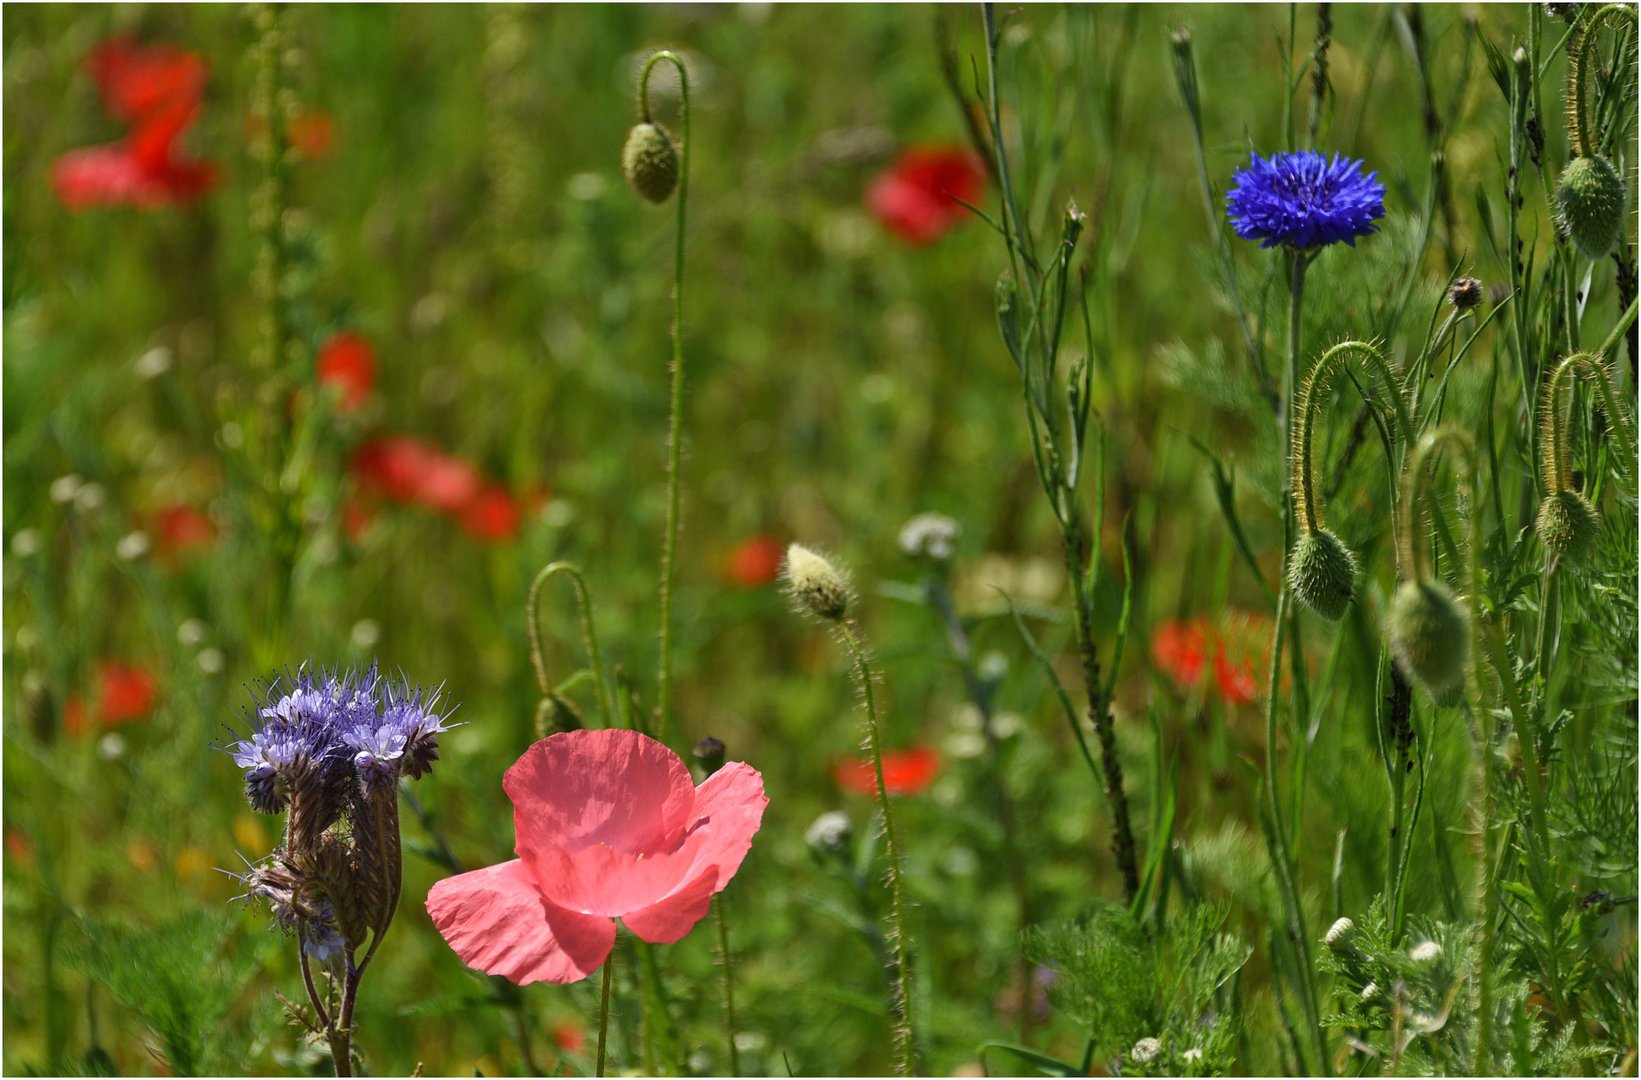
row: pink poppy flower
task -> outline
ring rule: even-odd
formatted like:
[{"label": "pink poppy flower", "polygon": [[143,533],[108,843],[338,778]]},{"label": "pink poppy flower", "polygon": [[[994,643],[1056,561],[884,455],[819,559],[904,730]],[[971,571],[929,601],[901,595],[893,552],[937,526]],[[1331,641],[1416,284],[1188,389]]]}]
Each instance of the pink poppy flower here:
[{"label": "pink poppy flower", "polygon": [[968,149],[924,147],[909,149],[871,182],[866,193],[867,206],[875,218],[899,239],[913,246],[927,245],[970,216],[968,210],[956,200],[973,203],[984,190],[986,175],[980,160]]},{"label": "pink poppy flower", "polygon": [[517,859],[445,879],[432,888],[425,904],[434,924],[464,963],[522,986],[539,981],[566,983],[582,980],[603,964],[615,943],[617,917],[639,938],[656,944],[680,941],[708,912],[712,897],[726,886],[741,865],[767,805],[761,774],[743,762],[728,763],[697,788],[682,760],[661,743],[630,730],[607,729],[558,733],[536,743],[504,774],[503,786],[514,806]]}]

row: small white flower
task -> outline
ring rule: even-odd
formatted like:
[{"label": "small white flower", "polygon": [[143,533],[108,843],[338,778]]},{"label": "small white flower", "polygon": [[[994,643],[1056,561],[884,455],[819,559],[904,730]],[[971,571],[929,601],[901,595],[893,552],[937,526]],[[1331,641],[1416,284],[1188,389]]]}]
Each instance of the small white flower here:
[{"label": "small white flower", "polygon": [[835,852],[843,850],[852,832],[853,826],[849,817],[843,811],[829,811],[822,814],[810,825],[805,834],[806,843],[815,850],[825,852]]},{"label": "small white flower", "polygon": [[1161,1050],[1160,1042],[1156,1038],[1146,1037],[1139,1040],[1130,1051],[1129,1056],[1136,1063],[1145,1064],[1155,1059]]},{"label": "small white flower", "polygon": [[182,622],[177,629],[177,636],[179,643],[187,647],[193,647],[203,643],[208,633],[208,627],[203,621],[196,618],[191,618]]},{"label": "small white flower", "polygon": [[99,483],[85,483],[75,491],[73,499],[76,509],[82,512],[92,512],[101,507],[105,501],[106,491]]},{"label": "small white flower", "polygon": [[1203,1052],[1200,1048],[1194,1047],[1185,1051],[1182,1055],[1182,1061],[1193,1063],[1201,1061],[1203,1057]]},{"label": "small white flower", "polygon": [[938,562],[945,562],[952,557],[955,543],[961,532],[960,524],[949,516],[933,513],[921,513],[908,520],[899,532],[898,540],[900,548],[906,555],[914,557],[923,556]]},{"label": "small white flower", "polygon": [[369,650],[377,644],[380,638],[380,625],[374,620],[366,618],[356,622],[352,628],[350,638],[355,647],[361,650]]},{"label": "small white flower", "polygon": [[140,379],[150,380],[163,374],[173,366],[173,355],[171,350],[163,346],[156,346],[140,355],[133,366]]},{"label": "small white flower", "polygon": [[1361,998],[1365,1001],[1370,1000],[1378,994],[1379,990],[1375,981],[1369,981],[1363,988],[1361,992]]},{"label": "small white flower", "polygon": [[126,561],[133,561],[147,554],[150,548],[150,543],[148,535],[140,529],[124,535],[116,544],[116,553],[119,558]]},{"label": "small white flower", "polygon": [[1441,955],[1443,951],[1441,946],[1437,942],[1427,940],[1419,943],[1409,953],[1410,958],[1417,963],[1427,963],[1433,961]]},{"label": "small white flower", "polygon": [[1012,712],[1003,712],[995,715],[991,725],[994,736],[1000,740],[1006,740],[1020,733],[1024,728],[1024,721],[1020,715]]},{"label": "small white flower", "polygon": [[197,656],[196,661],[201,671],[209,675],[219,674],[225,668],[225,658],[223,653],[215,648],[208,648],[201,651]]},{"label": "small white flower", "polygon": [[50,497],[54,502],[65,504],[73,500],[83,482],[79,475],[70,473],[57,478],[51,484],[49,488]]},{"label": "small white flower", "polygon": [[126,753],[126,742],[120,734],[112,732],[103,736],[98,745],[98,753],[105,761],[115,761]]},{"label": "small white flower", "polygon": [[29,558],[40,551],[40,537],[37,530],[30,528],[24,528],[14,534],[11,545],[11,550],[14,556],[21,558]]}]

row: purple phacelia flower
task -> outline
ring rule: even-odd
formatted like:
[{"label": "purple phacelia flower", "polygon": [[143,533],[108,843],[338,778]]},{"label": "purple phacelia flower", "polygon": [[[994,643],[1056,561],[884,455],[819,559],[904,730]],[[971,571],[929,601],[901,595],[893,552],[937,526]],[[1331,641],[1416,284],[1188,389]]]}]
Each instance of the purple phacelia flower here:
[{"label": "purple phacelia flower", "polygon": [[1283,246],[1301,250],[1315,249],[1342,241],[1354,246],[1356,238],[1378,231],[1372,222],[1384,216],[1383,198],[1385,190],[1374,172],[1363,174],[1363,162],[1334,155],[1331,161],[1316,151],[1277,154],[1268,159],[1253,154],[1248,168],[1233,173],[1234,186],[1227,195],[1227,213],[1236,233],[1244,239],[1260,239],[1264,248]]}]

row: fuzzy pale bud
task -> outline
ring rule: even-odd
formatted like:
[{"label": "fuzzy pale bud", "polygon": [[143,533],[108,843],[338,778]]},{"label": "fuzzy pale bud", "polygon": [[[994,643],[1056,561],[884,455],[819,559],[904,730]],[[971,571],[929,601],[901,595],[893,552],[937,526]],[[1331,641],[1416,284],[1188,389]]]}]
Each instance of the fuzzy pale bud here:
[{"label": "fuzzy pale bud", "polygon": [[1324,936],[1324,944],[1329,948],[1335,950],[1342,950],[1348,947],[1355,931],[1354,921],[1347,917],[1341,917],[1333,923]]},{"label": "fuzzy pale bud", "polygon": [[1391,649],[1404,674],[1434,695],[1446,695],[1462,683],[1468,651],[1470,630],[1468,618],[1450,589],[1439,580],[1405,581],[1397,588],[1390,605],[1388,622]]},{"label": "fuzzy pale bud", "polygon": [[785,572],[788,591],[800,610],[830,622],[840,622],[847,614],[853,598],[852,590],[846,576],[826,558],[799,544],[791,544],[788,549]]},{"label": "fuzzy pale bud", "polygon": [[1625,185],[1610,161],[1601,156],[1585,156],[1573,159],[1563,170],[1555,198],[1557,216],[1562,232],[1573,241],[1585,257],[1594,260],[1604,257],[1619,239],[1624,227]]},{"label": "fuzzy pale bud", "polygon": [[1562,490],[1547,495],[1542,501],[1537,515],[1535,528],[1546,550],[1558,560],[1574,566],[1585,562],[1594,551],[1600,528],[1600,521],[1596,511],[1581,493],[1571,490]]},{"label": "fuzzy pale bud", "polygon": [[1356,557],[1337,535],[1326,529],[1304,531],[1296,542],[1289,561],[1288,582],[1296,597],[1318,615],[1330,621],[1339,621],[1355,598],[1358,569]]},{"label": "fuzzy pale bud", "polygon": [[666,202],[677,187],[680,170],[678,149],[674,140],[666,129],[654,123],[642,122],[631,129],[622,150],[622,171],[629,186],[646,200],[658,204]]}]

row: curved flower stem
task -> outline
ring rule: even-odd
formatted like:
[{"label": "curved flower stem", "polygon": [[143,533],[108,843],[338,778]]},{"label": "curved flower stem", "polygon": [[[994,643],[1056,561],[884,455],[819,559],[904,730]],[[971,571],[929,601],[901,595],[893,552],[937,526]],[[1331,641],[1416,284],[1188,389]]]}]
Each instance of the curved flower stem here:
[{"label": "curved flower stem", "polygon": [[598,1039],[596,1057],[596,1076],[604,1077],[606,1068],[606,1052],[611,986],[614,955],[605,960],[600,1001]]},{"label": "curved flower stem", "polygon": [[658,695],[661,741],[670,743],[674,737],[672,695],[673,637],[672,631],[677,539],[679,525],[684,363],[683,339],[684,263],[691,148],[689,82],[687,69],[681,57],[667,49],[651,55],[640,76],[640,111],[646,123],[651,119],[648,100],[649,78],[656,64],[664,60],[673,64],[680,78],[682,142],[675,237],[673,346],[671,367],[667,483],[667,508],[661,572],[661,615]]},{"label": "curved flower stem", "polygon": [[894,829],[882,760],[878,717],[869,660],[852,625],[847,620],[836,623],[840,636],[848,649],[867,716],[867,740],[874,767],[880,811],[883,817],[888,880],[891,896],[891,926],[896,968],[896,1010],[898,1014],[894,1034],[898,1075],[913,1075],[913,1046],[911,985],[900,852]]},{"label": "curved flower stem", "polygon": [[723,897],[714,897],[713,904],[718,931],[720,955],[723,973],[724,1015],[731,1077],[741,1076],[738,1050],[735,1039],[736,1026],[733,990],[733,968],[728,936],[727,919]]},{"label": "curved flower stem", "polygon": [[570,562],[560,561],[545,566],[533,580],[527,596],[526,617],[532,665],[540,692],[545,697],[553,692],[547,667],[539,622],[539,594],[549,580],[561,574],[569,577],[578,603],[583,642],[598,698],[601,720],[605,727],[610,726],[613,713],[610,694],[604,672],[594,625],[590,594],[579,567]]}]

